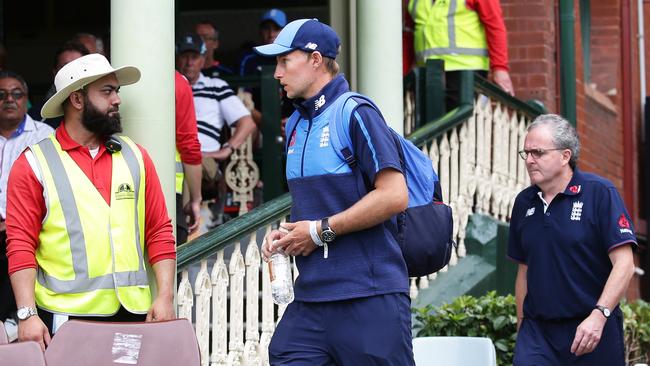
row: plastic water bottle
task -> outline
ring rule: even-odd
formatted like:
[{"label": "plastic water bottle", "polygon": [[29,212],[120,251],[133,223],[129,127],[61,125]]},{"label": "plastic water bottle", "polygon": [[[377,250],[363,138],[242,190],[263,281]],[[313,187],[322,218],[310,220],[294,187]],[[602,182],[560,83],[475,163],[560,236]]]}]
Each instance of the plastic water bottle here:
[{"label": "plastic water bottle", "polygon": [[276,252],[272,254],[268,263],[273,301],[279,305],[286,305],[290,303],[294,300],[293,282],[291,272],[291,263],[288,256],[285,254],[280,252]]}]

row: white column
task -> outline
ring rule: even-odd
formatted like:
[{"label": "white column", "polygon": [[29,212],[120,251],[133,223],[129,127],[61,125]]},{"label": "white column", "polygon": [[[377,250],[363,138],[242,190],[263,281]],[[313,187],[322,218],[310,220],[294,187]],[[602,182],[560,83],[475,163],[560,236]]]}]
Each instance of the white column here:
[{"label": "white column", "polygon": [[121,89],[122,104],[120,110],[124,132],[147,149],[155,165],[163,190],[169,215],[174,219],[175,215],[175,163],[174,159],[175,147],[175,115],[174,68],[174,0],[111,0],[111,64],[115,67],[125,65],[137,66],[142,74],[141,80],[135,84]]},{"label": "white column", "polygon": [[395,0],[357,0],[357,47],[358,61],[357,65],[358,89],[360,93],[370,96],[380,108],[389,125],[398,133],[403,134],[403,106],[402,47],[401,1]]}]

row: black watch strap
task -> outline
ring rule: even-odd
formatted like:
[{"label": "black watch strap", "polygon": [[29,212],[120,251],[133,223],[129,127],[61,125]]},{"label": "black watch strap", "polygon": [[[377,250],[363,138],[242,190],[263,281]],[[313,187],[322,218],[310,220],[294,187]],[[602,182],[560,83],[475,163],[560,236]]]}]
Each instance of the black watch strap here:
[{"label": "black watch strap", "polygon": [[334,241],[336,237],[336,235],[329,225],[329,222],[327,217],[322,219],[321,224],[321,229],[320,238],[325,244],[330,243]]}]

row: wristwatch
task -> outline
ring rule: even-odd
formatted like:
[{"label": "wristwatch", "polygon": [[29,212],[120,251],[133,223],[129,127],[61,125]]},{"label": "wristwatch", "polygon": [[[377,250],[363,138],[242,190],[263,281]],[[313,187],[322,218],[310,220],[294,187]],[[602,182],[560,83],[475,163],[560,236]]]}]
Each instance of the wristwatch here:
[{"label": "wristwatch", "polygon": [[24,306],[17,309],[17,316],[19,320],[25,320],[31,317],[32,316],[37,315],[37,309],[34,307]]},{"label": "wristwatch", "polygon": [[604,318],[609,318],[611,314],[611,313],[610,309],[604,306],[600,305],[596,305],[595,308],[602,312],[602,314],[606,317]]},{"label": "wristwatch", "polygon": [[336,234],[331,228],[329,225],[328,218],[323,218],[321,222],[321,229],[320,238],[324,243],[328,244],[332,242],[336,239]]}]

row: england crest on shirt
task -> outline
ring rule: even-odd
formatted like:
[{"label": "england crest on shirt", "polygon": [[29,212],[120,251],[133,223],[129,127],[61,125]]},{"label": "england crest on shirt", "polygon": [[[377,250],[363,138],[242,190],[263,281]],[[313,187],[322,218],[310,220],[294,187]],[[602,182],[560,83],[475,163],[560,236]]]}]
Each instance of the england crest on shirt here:
[{"label": "england crest on shirt", "polygon": [[633,233],[631,229],[631,226],[629,222],[624,214],[621,214],[618,221],[619,231],[622,234],[628,234],[633,235]]},{"label": "england crest on shirt", "polygon": [[570,217],[570,220],[576,221],[580,221],[583,206],[583,202],[579,201],[574,201]]}]

